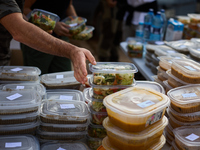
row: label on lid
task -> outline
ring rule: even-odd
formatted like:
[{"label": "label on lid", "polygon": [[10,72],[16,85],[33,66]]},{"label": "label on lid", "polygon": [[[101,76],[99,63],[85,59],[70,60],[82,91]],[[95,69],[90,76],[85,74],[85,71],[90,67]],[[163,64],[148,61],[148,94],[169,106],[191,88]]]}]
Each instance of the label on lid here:
[{"label": "label on lid", "polygon": [[16,89],[24,89],[24,86],[17,86]]},{"label": "label on lid", "polygon": [[62,75],[56,75],[56,79],[61,79],[65,77]]},{"label": "label on lid", "polygon": [[200,47],[199,49],[196,50],[200,51]]},{"label": "label on lid", "polygon": [[162,118],[163,114],[163,111],[165,110],[161,110],[161,111],[154,114],[150,117],[149,118],[146,123],[145,127],[146,127],[158,121]]},{"label": "label on lid", "polygon": [[66,109],[75,108],[74,104],[60,104],[61,109]]},{"label": "label on lid", "polygon": [[172,50],[168,50],[167,53],[174,53],[176,52]]},{"label": "label on lid", "polygon": [[22,96],[21,94],[17,93],[16,93],[12,95],[7,97],[6,98],[10,100],[14,100]]},{"label": "label on lid", "polygon": [[146,101],[138,104],[137,105],[142,108],[146,108],[147,107],[155,104],[155,103],[149,100]]},{"label": "label on lid", "polygon": [[194,133],[190,134],[189,136],[185,137],[187,139],[191,141],[193,141],[199,138],[199,136],[194,134]]},{"label": "label on lid", "polygon": [[182,48],[186,48],[186,46],[185,45],[181,45],[178,47]]},{"label": "label on lid", "polygon": [[60,95],[60,98],[58,99],[63,100],[73,100],[73,96]]},{"label": "label on lid", "polygon": [[181,57],[175,57],[175,59],[181,59]]},{"label": "label on lid", "polygon": [[56,150],[67,150],[65,149],[60,147]]},{"label": "label on lid", "polygon": [[172,62],[173,61],[169,61],[167,62],[171,64]]},{"label": "label on lid", "polygon": [[183,66],[186,68],[192,71],[196,71],[196,69],[192,68],[194,67],[188,66]]},{"label": "label on lid", "polygon": [[23,70],[22,68],[17,68],[19,67],[15,68],[14,68],[10,70],[15,72]]},{"label": "label on lid", "polygon": [[197,97],[198,96],[194,93],[184,93],[186,94],[182,94],[183,98],[193,97]]},{"label": "label on lid", "polygon": [[165,43],[161,41],[156,41],[155,44],[158,45],[163,45]]},{"label": "label on lid", "polygon": [[5,143],[5,148],[10,148],[21,147],[22,146],[22,142],[13,142],[11,143]]},{"label": "label on lid", "polygon": [[117,69],[112,68],[114,69],[111,68],[109,69],[104,68],[105,69],[101,69],[107,71],[112,70],[112,71]]},{"label": "label on lid", "polygon": [[73,27],[78,25],[78,23],[72,23],[74,24],[69,24],[70,27]]}]

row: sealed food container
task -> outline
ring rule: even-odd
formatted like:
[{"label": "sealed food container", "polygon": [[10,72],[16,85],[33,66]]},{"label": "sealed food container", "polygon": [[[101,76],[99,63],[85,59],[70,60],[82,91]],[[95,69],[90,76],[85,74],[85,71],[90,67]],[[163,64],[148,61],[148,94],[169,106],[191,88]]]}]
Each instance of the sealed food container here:
[{"label": "sealed food container", "polygon": [[200,126],[183,126],[185,127],[180,127],[173,130],[173,132],[175,136],[175,142],[177,146],[179,149],[192,150],[198,150],[200,146],[200,136],[199,129],[200,131]]},{"label": "sealed food container", "polygon": [[192,14],[188,14],[189,19],[190,17],[190,22],[193,23],[198,24],[196,23],[200,23],[200,15],[198,14],[194,14],[190,13]]},{"label": "sealed food container", "polygon": [[128,52],[129,57],[141,58],[143,54],[143,43],[142,43],[143,41],[139,38],[129,38],[131,37],[127,38],[126,42],[127,40],[127,44]]},{"label": "sealed food container", "polygon": [[103,104],[103,100],[96,99],[92,99],[92,101],[91,106],[94,111],[99,112],[106,112],[106,108]]},{"label": "sealed food container", "polygon": [[170,136],[174,138],[173,129],[173,128],[170,123],[170,117],[168,120],[169,122],[165,129],[166,129],[166,132],[170,134]]},{"label": "sealed food container", "polygon": [[132,85],[134,81],[134,74],[138,71],[134,64],[130,63],[118,62],[97,62],[97,64],[95,65],[89,64],[90,71],[93,73],[93,84],[100,85]]},{"label": "sealed food container", "polygon": [[158,79],[161,79],[159,80],[164,81],[168,79],[168,76],[165,70],[163,70],[159,65],[157,68],[158,71],[157,72]]},{"label": "sealed food container", "polygon": [[145,65],[150,68],[151,68],[151,66],[152,62],[147,60],[147,58],[145,58]]},{"label": "sealed food container", "polygon": [[157,75],[151,77],[155,80],[154,81],[158,83],[164,87],[166,86],[162,83],[164,82],[162,81],[159,79],[158,79]]},{"label": "sealed food container", "polygon": [[185,25],[190,23],[190,18],[187,16],[176,16],[176,18],[177,18],[179,22],[183,23]]},{"label": "sealed food container", "polygon": [[[152,56],[150,56],[146,55],[145,58],[147,61],[148,62],[152,62]],[[151,53],[151,55],[152,55],[152,54]]]},{"label": "sealed food container", "polygon": [[87,144],[86,146],[84,143],[78,142],[64,142],[66,143],[59,142],[56,142],[52,143],[48,143],[44,144],[41,146],[41,150],[88,150]]},{"label": "sealed food container", "polygon": [[[160,59],[159,63],[160,69],[164,70],[165,71],[169,70],[170,68],[171,70],[172,59],[176,59],[176,58],[169,56],[162,56],[158,58]],[[179,57],[177,57],[177,59],[182,59]]]},{"label": "sealed food container", "polygon": [[20,66],[1,66],[0,71],[0,80],[10,80],[15,81],[13,80],[22,81],[35,81],[39,79],[39,75],[41,74],[41,70],[40,69],[36,67]]},{"label": "sealed food container", "polygon": [[43,100],[42,104],[41,105],[41,110],[40,117],[41,121],[45,123],[62,124],[82,124],[86,123],[89,117],[89,111],[88,107],[85,102],[79,101],[70,101],[64,100],[66,101],[56,100]]},{"label": "sealed food container", "polygon": [[157,73],[157,66],[156,66],[152,63],[150,64],[151,68],[151,72],[156,75]]},{"label": "sealed food container", "polygon": [[189,83],[193,83],[195,84],[200,83],[200,73],[199,75],[200,69],[200,64],[192,60],[188,59],[183,59],[185,60],[172,60],[171,73],[175,76],[181,80],[186,82]]},{"label": "sealed food container", "polygon": [[106,130],[102,125],[95,125],[91,123],[90,123],[88,127],[88,134],[90,137],[99,138],[103,138],[107,135]]},{"label": "sealed food container", "polygon": [[158,66],[159,64],[159,59],[160,58],[156,57],[153,53],[151,57],[152,57],[152,62],[154,66]]},{"label": "sealed food container", "polygon": [[171,106],[176,112],[183,113],[191,113],[200,111],[200,85],[198,84],[194,85],[188,85],[175,88],[169,91],[167,94],[171,101]]},{"label": "sealed food container", "polygon": [[150,81],[136,81],[136,86],[135,87],[147,88],[152,89],[158,92],[165,94],[165,91],[163,87],[161,87],[163,86],[158,83]]},{"label": "sealed food container", "polygon": [[81,83],[76,80],[74,76],[74,71],[67,71],[65,72],[53,73],[47,74],[43,74],[41,77],[41,83],[44,84],[45,87],[49,89],[58,89],[62,88],[75,89],[79,90]]},{"label": "sealed food container", "polygon": [[102,125],[104,119],[108,116],[107,112],[98,112],[94,111],[91,107],[90,109],[92,118],[91,116],[91,123],[95,124],[96,125]]},{"label": "sealed food container", "polygon": [[69,25],[69,33],[73,35],[75,35],[82,32],[85,28],[85,24],[87,21],[87,19],[82,17],[74,16],[70,16],[61,21],[63,22],[68,25]]},{"label": "sealed food container", "polygon": [[163,83],[165,86],[164,85],[166,93],[166,95],[168,91],[174,88],[169,85],[167,80],[166,80],[164,81],[163,82]]},{"label": "sealed food container", "polygon": [[163,45],[162,48],[157,48],[154,53],[156,57],[157,56],[158,57],[163,56],[170,55],[178,52],[173,49],[165,45]]},{"label": "sealed food container", "polygon": [[24,91],[0,91],[1,98],[0,101],[1,105],[0,106],[0,115],[4,115],[19,114],[26,113],[37,112],[41,101],[41,98],[36,91],[28,90]]},{"label": "sealed food container", "polygon": [[56,24],[56,21],[57,23],[60,19],[59,16],[53,13],[40,9],[34,9],[31,13],[31,15],[29,19],[29,21],[42,29],[46,31],[53,30]]},{"label": "sealed food container", "polygon": [[88,147],[93,150],[97,150],[98,147],[101,146],[102,142],[103,139],[101,138],[95,138],[91,137],[88,135],[86,135],[86,142]]},{"label": "sealed food container", "polygon": [[85,88],[83,91],[83,96],[84,98],[86,103],[88,104],[92,102],[92,95],[93,93],[92,88]]},{"label": "sealed food container", "polygon": [[23,83],[28,84],[26,83],[31,84],[39,84],[40,82],[40,77],[35,81],[19,81],[5,80],[0,80],[0,85],[13,84],[25,84]]},{"label": "sealed food container", "polygon": [[139,133],[129,132],[126,131],[120,128],[119,128],[110,122],[110,120],[108,117],[104,120],[103,125],[107,131],[107,135],[110,142],[113,146],[118,148],[121,150],[131,150],[135,149],[139,150],[141,149],[145,150],[152,146],[155,143],[159,142],[159,140],[162,135],[163,131],[165,127],[168,123],[168,119],[165,117],[163,117],[163,119],[155,124],[149,128]]},{"label": "sealed food container", "polygon": [[170,135],[166,130],[165,132],[166,142],[170,145],[172,145],[173,140],[174,142],[174,137]]},{"label": "sealed food container", "polygon": [[86,40],[90,39],[93,35],[93,33],[94,27],[92,26],[86,26],[84,30],[80,33],[72,36],[73,39],[78,40]]},{"label": "sealed food container", "polygon": [[193,56],[191,57],[198,61],[200,61],[200,48],[189,48],[190,56]]},{"label": "sealed food container", "polygon": [[146,58],[146,56],[150,58],[151,60],[151,55],[154,53],[151,53],[147,51],[146,50],[145,56]]},{"label": "sealed food container", "polygon": [[18,124],[0,125],[0,135],[7,135],[22,134],[30,134],[34,132],[35,132],[35,131],[39,125],[39,121],[35,121],[35,122],[24,123]]},{"label": "sealed food container", "polygon": [[14,135],[12,136],[1,136],[0,139],[0,149],[3,150],[9,150],[7,149],[12,150],[40,150],[40,146],[38,141],[34,136],[30,135]]},{"label": "sealed food container", "polygon": [[174,142],[176,141],[172,141],[172,146],[171,150],[179,150],[179,148],[178,148],[176,143]]},{"label": "sealed food container", "polygon": [[147,44],[146,47],[147,52],[152,53],[156,53],[154,52],[158,49],[169,50],[173,50],[171,48],[165,45],[157,45]]},{"label": "sealed food container", "polygon": [[135,87],[131,87],[131,88],[126,89],[105,97],[103,103],[106,107],[107,112],[110,120],[113,124],[125,130],[125,131],[134,132],[139,132],[144,130],[163,118],[165,111],[166,107],[168,106],[170,102],[169,98],[165,95],[154,90],[153,90],[146,88]]}]

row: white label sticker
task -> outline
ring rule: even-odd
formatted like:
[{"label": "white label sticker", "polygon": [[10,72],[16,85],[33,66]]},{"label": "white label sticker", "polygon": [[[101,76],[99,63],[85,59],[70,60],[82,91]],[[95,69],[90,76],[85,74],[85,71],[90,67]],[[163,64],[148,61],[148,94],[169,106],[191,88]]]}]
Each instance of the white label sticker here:
[{"label": "white label sticker", "polygon": [[145,127],[146,127],[158,121],[162,118],[163,114],[163,110],[154,114],[150,117],[149,118],[146,123]]},{"label": "white label sticker", "polygon": [[186,94],[182,94],[183,98],[193,97],[197,97],[198,96],[194,93],[184,93]]},{"label": "white label sticker", "polygon": [[12,143],[5,143],[5,148],[9,148],[20,147],[22,146],[22,142],[14,142]]},{"label": "white label sticker", "polygon": [[60,104],[61,109],[66,109],[75,108],[74,104]]},{"label": "white label sticker", "polygon": [[65,149],[60,147],[56,150],[67,150]]},{"label": "white label sticker", "polygon": [[175,59],[182,59],[179,57],[175,57]]},{"label": "white label sticker", "polygon": [[78,23],[72,23],[74,24],[69,24],[70,27],[73,27],[78,25]]},{"label": "white label sticker", "polygon": [[65,77],[62,75],[56,75],[56,79],[61,79]]},{"label": "white label sticker", "polygon": [[181,45],[178,47],[182,48],[186,48],[186,46],[185,45]]},{"label": "white label sticker", "polygon": [[192,68],[194,67],[188,66],[183,66],[186,68],[192,71],[196,71],[196,69]]},{"label": "white label sticker", "polygon": [[63,100],[73,100],[73,96],[60,95],[60,98],[58,99]]},{"label": "white label sticker", "polygon": [[117,70],[113,68],[114,69],[109,68],[111,69],[105,69],[107,68],[103,69],[101,69],[106,71],[113,70]]},{"label": "white label sticker", "polygon": [[14,68],[10,70],[13,71],[15,72],[23,70],[22,68]]},{"label": "white label sticker", "polygon": [[171,64],[172,62],[173,61],[169,61],[167,62]]},{"label": "white label sticker", "polygon": [[196,50],[200,51],[200,47],[199,49]]},{"label": "white label sticker", "polygon": [[174,53],[176,52],[172,50],[168,50],[167,53]]},{"label": "white label sticker", "polygon": [[136,42],[136,45],[142,45],[142,43],[140,42]]},{"label": "white label sticker", "polygon": [[6,98],[10,100],[14,100],[22,96],[21,94],[17,93],[16,93],[12,95],[7,97]]},{"label": "white label sticker", "polygon": [[140,106],[138,107],[145,108],[154,104],[155,104],[155,103],[149,100],[146,101],[138,104],[136,105]]},{"label": "white label sticker", "polygon": [[16,89],[24,89],[24,86],[17,86]]},{"label": "white label sticker", "polygon": [[188,135],[190,136],[184,137],[187,139],[191,141],[193,141],[199,138],[199,136],[192,133],[193,134]]},{"label": "white label sticker", "polygon": [[161,41],[156,41],[155,44],[158,45],[163,45],[165,43]]}]

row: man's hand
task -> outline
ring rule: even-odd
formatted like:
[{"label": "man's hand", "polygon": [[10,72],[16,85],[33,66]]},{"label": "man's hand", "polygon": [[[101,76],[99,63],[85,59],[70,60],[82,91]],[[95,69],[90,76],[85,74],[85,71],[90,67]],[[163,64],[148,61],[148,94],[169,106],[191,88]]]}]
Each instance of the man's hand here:
[{"label": "man's hand", "polygon": [[117,2],[116,0],[106,0],[108,5],[108,6],[112,8],[116,6]]},{"label": "man's hand", "polygon": [[69,29],[69,26],[62,22],[57,22],[55,28],[54,27],[54,32],[59,36],[64,36],[69,37],[73,36],[69,33],[68,27]]}]

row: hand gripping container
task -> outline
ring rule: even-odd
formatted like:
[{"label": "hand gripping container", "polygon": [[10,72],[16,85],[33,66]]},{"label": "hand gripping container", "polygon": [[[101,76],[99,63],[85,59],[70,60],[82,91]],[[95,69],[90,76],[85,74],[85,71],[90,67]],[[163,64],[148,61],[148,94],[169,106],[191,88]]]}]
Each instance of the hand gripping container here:
[{"label": "hand gripping container", "polygon": [[29,90],[25,90],[27,91],[0,91],[1,98],[0,101],[1,105],[0,106],[0,115],[6,115],[21,114],[26,113],[37,112],[41,102],[41,98],[37,92],[35,91]]},{"label": "hand gripping container", "polygon": [[177,146],[179,149],[198,150],[200,146],[200,126],[182,126],[184,127],[180,127],[173,130],[173,132],[175,136],[175,142]]},{"label": "hand gripping container", "polygon": [[82,124],[86,123],[89,117],[89,111],[88,106],[84,103],[86,102],[76,101],[70,101],[64,100],[66,101],[58,100],[43,100],[42,104],[41,105],[41,112],[40,117],[41,121],[45,123],[62,124]]},{"label": "hand gripping container", "polygon": [[59,16],[53,13],[40,9],[34,9],[31,13],[29,20],[29,21],[42,29],[46,31],[53,30],[55,28],[56,22],[58,22],[60,20]]},{"label": "hand gripping container", "polygon": [[92,38],[93,34],[94,27],[92,26],[86,26],[84,30],[80,33],[72,36],[73,39],[78,40],[87,40],[91,38]]},{"label": "hand gripping container", "polygon": [[9,150],[7,149],[12,150],[40,150],[40,146],[38,141],[34,136],[30,135],[13,135],[11,136],[1,136],[0,139],[0,149],[3,150]]},{"label": "hand gripping container", "polygon": [[41,73],[40,69],[36,67],[19,66],[1,66],[0,71],[0,80],[4,80],[21,81],[37,81],[39,77],[39,76]]},{"label": "hand gripping container", "polygon": [[120,62],[97,62],[97,64],[95,65],[91,65],[93,64],[89,63],[89,68],[90,70],[93,74],[93,84],[100,85],[132,85],[134,81],[134,74],[138,71],[134,64],[130,63]]},{"label": "hand gripping container", "polygon": [[166,109],[169,105],[170,101],[168,97],[167,96],[163,94],[147,88],[133,87],[131,87],[108,96],[104,98],[103,103],[106,107],[107,112],[111,123],[129,132],[139,132],[144,130],[163,118]]},{"label": "hand gripping container", "polygon": [[107,135],[110,142],[113,146],[118,148],[121,150],[131,150],[135,149],[140,150],[145,150],[152,146],[154,144],[158,142],[159,142],[160,137],[161,137],[165,127],[168,123],[168,119],[164,116],[162,120],[156,123],[152,126],[149,128],[141,132],[137,133],[129,132],[125,131],[122,129],[117,127],[110,122],[108,117],[104,120],[103,125],[106,129],[107,131]]},{"label": "hand gripping container", "polygon": [[171,106],[176,112],[183,113],[191,113],[200,111],[200,84],[197,84],[193,85],[188,85],[175,88],[169,91],[167,94],[171,101]]},{"label": "hand gripping container", "polygon": [[90,137],[99,138],[103,138],[107,135],[106,130],[102,125],[97,125],[90,123],[88,127],[88,134]]},{"label": "hand gripping container", "polygon": [[172,60],[171,73],[178,78],[183,81],[188,83],[192,83],[195,84],[200,83],[200,73],[199,75],[200,69],[200,64],[192,60],[187,59],[187,60],[185,59],[183,60]]}]

